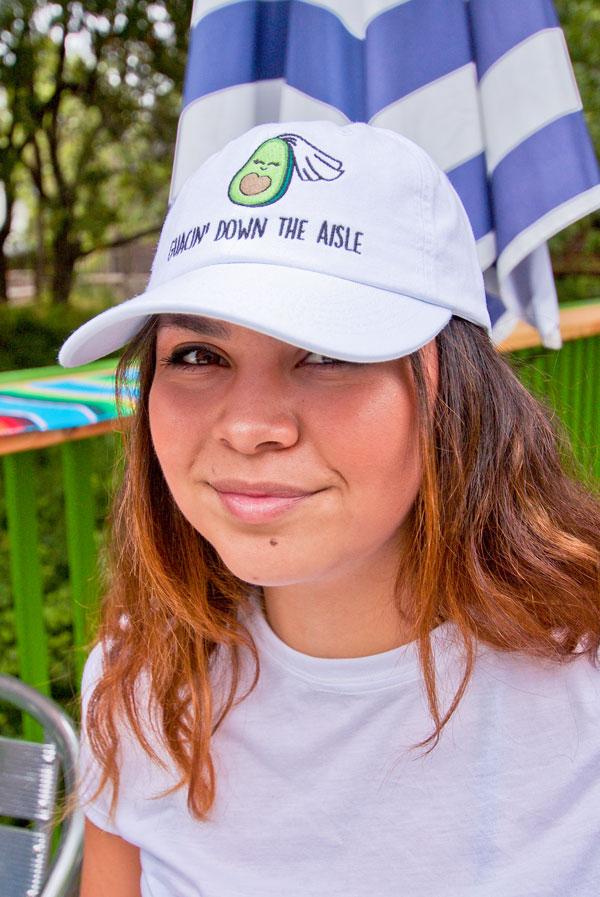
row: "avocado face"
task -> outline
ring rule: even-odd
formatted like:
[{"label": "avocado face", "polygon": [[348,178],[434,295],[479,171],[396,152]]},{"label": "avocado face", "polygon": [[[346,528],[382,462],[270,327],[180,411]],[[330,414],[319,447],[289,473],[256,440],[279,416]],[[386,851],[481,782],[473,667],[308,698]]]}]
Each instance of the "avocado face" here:
[{"label": "avocado face", "polygon": [[261,206],[275,202],[285,193],[289,185],[293,169],[293,153],[291,147],[282,138],[276,137],[263,142],[244,165],[234,176],[229,186],[228,195],[232,202],[246,206]]}]

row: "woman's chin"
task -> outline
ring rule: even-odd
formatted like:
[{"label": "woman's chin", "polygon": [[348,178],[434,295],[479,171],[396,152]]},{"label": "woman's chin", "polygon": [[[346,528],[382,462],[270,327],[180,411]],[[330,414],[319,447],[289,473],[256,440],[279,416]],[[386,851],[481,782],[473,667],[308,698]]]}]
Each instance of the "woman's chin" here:
[{"label": "woman's chin", "polygon": [[236,565],[228,564],[223,560],[228,569],[239,579],[253,586],[268,587],[273,587],[288,586],[303,581],[302,576],[297,577],[290,576],[289,571],[264,570],[262,571],[255,566],[249,569],[245,564]]},{"label": "woman's chin", "polygon": [[[292,559],[283,555],[279,558],[266,559],[258,557],[255,552],[254,557],[242,557],[232,554],[230,550],[221,551],[215,547],[223,563],[231,573],[241,580],[255,586],[270,587],[285,586],[311,580],[315,574],[315,570],[306,570],[306,561],[297,568]],[[272,546],[274,551],[276,546]]]}]

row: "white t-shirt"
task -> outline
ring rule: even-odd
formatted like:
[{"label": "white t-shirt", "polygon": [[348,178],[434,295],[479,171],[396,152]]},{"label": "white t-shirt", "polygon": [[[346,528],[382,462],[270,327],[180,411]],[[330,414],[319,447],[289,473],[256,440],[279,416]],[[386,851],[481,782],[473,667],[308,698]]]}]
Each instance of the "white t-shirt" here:
[{"label": "white t-shirt", "polygon": [[[120,797],[114,826],[107,820],[107,792],[85,810],[92,822],[141,848],[141,890],[144,897],[598,897],[600,893],[600,673],[585,655],[561,666],[480,646],[471,683],[436,746],[428,756],[406,749],[432,732],[415,643],[372,656],[349,659],[321,659],[294,651],[275,635],[257,604],[248,623],[258,647],[262,670],[255,691],[232,710],[214,737],[212,750],[217,772],[217,798],[209,821],[197,822],[187,811],[185,789],[155,801],[150,797],[176,781],[152,762],[135,742],[125,739]],[[432,633],[442,710],[454,695],[463,667],[453,625],[445,622]],[[87,661],[83,685],[84,701],[101,670],[102,652],[98,646]],[[92,768],[84,734],[82,741],[84,765]]]}]

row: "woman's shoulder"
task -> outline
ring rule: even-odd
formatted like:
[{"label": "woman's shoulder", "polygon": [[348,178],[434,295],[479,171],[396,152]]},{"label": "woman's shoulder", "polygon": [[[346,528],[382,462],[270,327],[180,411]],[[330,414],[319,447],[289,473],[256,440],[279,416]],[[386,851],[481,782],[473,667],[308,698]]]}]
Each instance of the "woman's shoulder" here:
[{"label": "woman's shoulder", "polygon": [[83,670],[81,682],[81,696],[84,701],[89,698],[89,696],[98,682],[103,677],[105,662],[105,653],[107,649],[107,645],[105,641],[99,640],[92,647],[86,659]]},{"label": "woman's shoulder", "polygon": [[[160,711],[152,697],[152,690],[148,671],[144,667],[133,681],[132,692],[125,701],[126,687],[120,683],[116,689],[113,680],[107,683],[107,689],[98,693],[99,701],[95,703],[95,690],[109,672],[111,644],[105,640],[99,640],[93,646],[85,662],[82,676],[80,693],[82,737],[84,741],[90,736],[90,726],[96,726],[99,719],[106,720],[108,705],[118,734],[118,738],[123,757],[135,757],[137,762],[145,765],[149,757],[142,748],[136,728],[136,724],[144,739],[151,747],[157,756],[164,760],[166,756],[160,722]],[[135,707],[135,724],[126,709],[126,705]],[[102,702],[102,710],[98,707]]]},{"label": "woman's shoulder", "polygon": [[[98,635],[90,649],[84,665],[81,682],[81,693],[82,697],[92,691],[108,670],[112,662],[118,659],[119,641],[118,637],[114,635],[106,636]],[[142,663],[141,671],[136,677],[136,687],[144,681],[147,687],[147,671]],[[122,615],[119,626],[121,630],[126,630],[129,624],[126,615]]]},{"label": "woman's shoulder", "polygon": [[600,726],[600,652],[580,651],[556,660],[528,655],[523,652],[507,652],[493,649],[483,651],[478,658],[480,688],[489,694],[493,691],[506,707],[509,703],[520,716],[535,715],[540,712],[544,715],[568,712],[571,718],[577,717],[595,726]]}]

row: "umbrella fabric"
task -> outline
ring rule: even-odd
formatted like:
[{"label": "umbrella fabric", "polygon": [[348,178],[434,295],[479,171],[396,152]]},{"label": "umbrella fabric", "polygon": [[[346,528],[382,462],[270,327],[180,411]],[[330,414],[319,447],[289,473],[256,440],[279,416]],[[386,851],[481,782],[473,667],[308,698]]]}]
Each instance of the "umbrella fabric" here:
[{"label": "umbrella fabric", "polygon": [[496,342],[506,338],[520,318],[537,327],[546,346],[559,348],[558,305],[546,239],[600,205],[600,176],[562,30],[550,0],[352,0],[196,0],[193,8],[187,70],[173,172],[171,198],[177,194],[186,178],[215,150],[253,125],[270,121],[324,119],[342,123],[361,120],[397,131],[423,146],[448,175],[466,207],[478,245]]},{"label": "umbrella fabric", "polygon": [[[0,383],[0,436],[8,436],[26,432],[43,431],[85,426],[118,417],[114,393],[114,371],[116,363],[113,359],[99,364],[91,371],[84,371],[66,375],[64,371],[57,368],[55,373],[41,373],[34,370],[17,372],[8,380],[4,374]],[[132,373],[130,398],[135,395],[135,381]],[[131,410],[132,403],[128,398],[125,403],[125,414]]]}]

